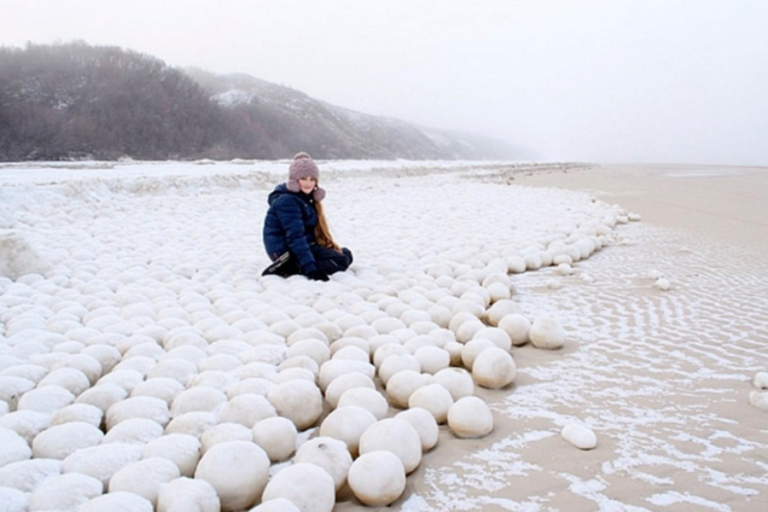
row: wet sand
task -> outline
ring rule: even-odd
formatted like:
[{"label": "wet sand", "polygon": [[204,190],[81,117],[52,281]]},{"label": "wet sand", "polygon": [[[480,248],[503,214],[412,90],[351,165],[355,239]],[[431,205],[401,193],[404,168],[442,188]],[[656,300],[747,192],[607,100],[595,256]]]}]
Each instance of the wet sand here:
[{"label": "wet sand", "polygon": [[[492,435],[480,440],[460,440],[443,430],[439,448],[426,455],[420,469],[410,477],[407,495],[388,510],[581,511],[763,511],[768,504],[768,413],[749,403],[755,373],[768,370],[768,311],[765,306],[768,266],[763,254],[768,245],[768,169],[666,165],[617,166],[604,165],[514,174],[514,186],[556,187],[585,192],[602,201],[616,203],[641,216],[643,221],[620,227],[617,243],[574,265],[574,274],[562,277],[552,268],[524,274],[515,279],[516,298],[528,315],[547,313],[560,318],[569,333],[565,349],[549,353],[526,346],[512,349],[519,371],[515,384],[506,390],[481,392],[494,407],[496,427]],[[598,435],[598,448],[585,452],[570,445],[559,434],[563,425],[574,422],[588,425]],[[658,277],[669,280],[670,288],[662,291],[655,285]],[[351,503],[340,503],[337,510],[355,510]]]}]

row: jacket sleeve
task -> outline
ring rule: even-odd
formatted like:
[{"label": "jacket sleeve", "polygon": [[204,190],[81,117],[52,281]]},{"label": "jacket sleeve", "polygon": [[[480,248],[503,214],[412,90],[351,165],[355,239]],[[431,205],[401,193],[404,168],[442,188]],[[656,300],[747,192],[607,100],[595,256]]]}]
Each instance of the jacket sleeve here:
[{"label": "jacket sleeve", "polygon": [[297,200],[286,195],[277,199],[274,205],[276,215],[285,233],[286,239],[286,243],[291,251],[297,258],[301,267],[303,272],[309,272],[317,268],[315,261],[305,234],[306,227],[304,223],[302,210],[303,206]]}]

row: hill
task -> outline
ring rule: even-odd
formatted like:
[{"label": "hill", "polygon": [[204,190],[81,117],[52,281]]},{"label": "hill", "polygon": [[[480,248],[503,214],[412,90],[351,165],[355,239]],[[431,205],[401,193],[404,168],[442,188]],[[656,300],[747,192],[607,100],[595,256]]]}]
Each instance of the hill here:
[{"label": "hill", "polygon": [[485,137],[424,128],[395,119],[360,113],[311,98],[304,93],[244,74],[216,75],[197,69],[179,70],[152,56],[112,46],[92,46],[82,42],[53,45],[28,45],[24,48],[0,48],[0,161],[131,158],[141,160],[188,159],[285,158],[302,149],[319,158],[496,159],[522,158],[521,153],[510,145]]}]

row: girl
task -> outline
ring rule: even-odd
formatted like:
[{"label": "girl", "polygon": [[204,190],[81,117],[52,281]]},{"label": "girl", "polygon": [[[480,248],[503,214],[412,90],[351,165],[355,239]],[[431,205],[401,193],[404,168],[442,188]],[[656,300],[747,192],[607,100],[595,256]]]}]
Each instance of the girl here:
[{"label": "girl", "polygon": [[300,274],[314,280],[327,281],[330,274],[347,269],[353,260],[352,253],[346,248],[339,247],[333,240],[323,212],[321,202],[327,192],[318,186],[319,168],[307,153],[301,152],[295,155],[289,169],[289,177],[287,182],[279,185],[268,195],[269,206],[264,223],[263,240],[266,251],[273,263],[261,275],[279,275],[283,277]]}]

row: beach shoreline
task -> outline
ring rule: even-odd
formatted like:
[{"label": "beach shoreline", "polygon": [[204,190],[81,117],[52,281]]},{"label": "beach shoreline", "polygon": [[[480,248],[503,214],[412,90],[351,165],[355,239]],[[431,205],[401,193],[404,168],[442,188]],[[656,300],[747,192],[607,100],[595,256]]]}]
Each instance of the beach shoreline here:
[{"label": "beach shoreline", "polygon": [[[0,218],[50,266],[0,283],[0,332],[5,365],[50,364],[93,343],[120,346],[120,363],[149,373],[157,358],[171,357],[166,342],[177,328],[194,334],[203,362],[234,349],[252,355],[262,330],[285,339],[285,321],[329,322],[338,327],[335,341],[353,325],[372,337],[375,317],[397,322],[403,311],[423,312],[434,304],[454,304],[461,296],[480,305],[483,296],[463,293],[492,273],[506,281],[522,316],[556,318],[566,332],[565,346],[547,351],[527,344],[510,348],[518,370],[514,383],[501,389],[474,389],[493,411],[495,430],[480,439],[459,439],[443,424],[437,446],[424,454],[419,467],[407,477],[406,490],[391,506],[366,507],[342,489],[333,511],[397,510],[412,512],[459,510],[554,512],[566,511],[763,512],[768,495],[768,413],[749,402],[757,372],[768,372],[768,318],[764,308],[768,263],[762,256],[766,247],[767,169],[666,165],[526,164],[430,165],[329,162],[322,184],[328,190],[327,209],[339,241],[353,249],[356,264],[327,283],[258,277],[267,263],[258,231],[270,189],[284,177],[279,162],[248,169],[241,163],[204,166],[174,162],[146,167],[136,163],[131,176],[116,179],[112,169],[89,168],[61,180],[54,169],[41,171],[33,184],[25,180],[0,192],[9,201]],[[511,263],[556,241],[592,239],[589,254],[564,265],[531,264],[526,271],[511,271]],[[574,423],[593,430],[598,445],[589,451],[575,447],[560,432]],[[246,363],[230,359],[229,377],[240,380]],[[418,334],[402,328],[399,343]],[[315,426],[302,434],[302,440],[319,434]],[[239,318],[248,320],[248,331],[241,331]],[[14,424],[9,410],[3,424]],[[291,461],[273,466],[275,473]]]},{"label": "beach shoreline", "polygon": [[557,171],[528,173],[518,177],[516,182],[523,185],[548,186],[590,193],[604,201],[618,204],[627,209],[640,214],[647,223],[693,231],[715,238],[723,239],[763,248],[768,247],[768,167],[739,167],[669,164],[604,164],[575,167],[562,172]]},{"label": "beach shoreline", "polygon": [[[576,273],[594,280],[587,286],[574,277],[553,276],[553,268],[526,274],[517,280],[517,298],[530,316],[543,307],[567,317],[598,315],[600,320],[566,323],[570,336],[567,350],[546,354],[526,346],[512,349],[520,371],[515,385],[508,390],[480,392],[493,406],[497,423],[493,434],[476,443],[443,435],[439,452],[425,455],[424,464],[409,486],[417,497],[401,503],[401,511],[422,512],[454,508],[458,510],[615,511],[762,511],[768,499],[768,476],[759,450],[736,454],[743,446],[765,446],[768,414],[748,403],[755,371],[768,371],[766,316],[756,306],[768,267],[759,256],[768,245],[768,169],[714,166],[656,165],[585,165],[513,173],[510,185],[552,187],[582,192],[641,216],[641,223],[619,226],[620,240],[586,261],[575,264]],[[559,436],[559,427],[568,419],[593,426],[601,442],[593,452],[577,451]],[[657,274],[671,281],[671,289],[663,292],[654,286]],[[590,372],[588,364],[603,364],[615,370]],[[714,473],[732,481],[730,486],[712,480]],[[626,399],[594,403],[619,394]],[[648,393],[635,390],[644,386],[655,389]],[[571,379],[567,372],[586,373]],[[718,378],[717,371],[732,373]]]}]

